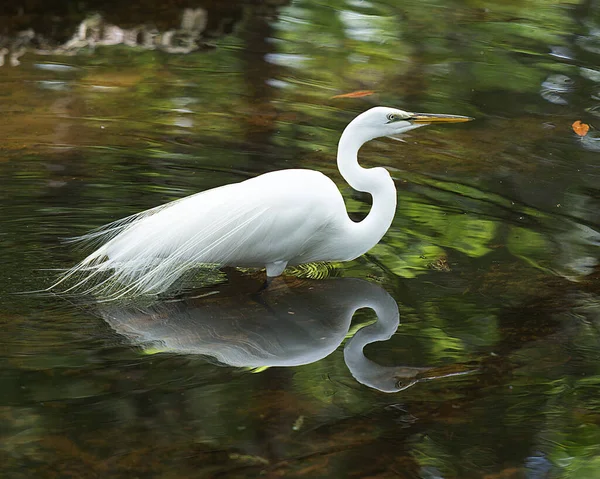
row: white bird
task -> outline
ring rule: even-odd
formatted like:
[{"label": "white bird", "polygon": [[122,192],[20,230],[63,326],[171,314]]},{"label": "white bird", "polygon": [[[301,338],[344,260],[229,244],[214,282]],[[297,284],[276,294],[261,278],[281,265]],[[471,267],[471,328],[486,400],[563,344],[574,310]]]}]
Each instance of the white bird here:
[{"label": "white bird", "polygon": [[372,209],[361,222],[354,222],[348,216],[343,198],[333,181],[320,172],[306,169],[290,169],[271,172],[237,183],[227,185],[192,195],[111,223],[77,239],[82,241],[102,244],[94,252],[64,274],[49,290],[70,279],[76,281],[62,292],[80,291],[117,298],[127,295],[156,294],[164,291],[184,274],[200,264],[266,268],[267,277],[279,276],[287,266],[318,261],[347,261],[357,258],[376,245],[390,227],[396,211],[396,188],[388,171],[380,167],[366,169],[360,166],[357,159],[358,150],[365,142],[378,137],[396,135],[431,123],[471,121],[465,116],[415,113],[385,107],[374,107],[356,117],[343,131],[338,146],[337,163],[340,173],[353,189],[372,195]]}]

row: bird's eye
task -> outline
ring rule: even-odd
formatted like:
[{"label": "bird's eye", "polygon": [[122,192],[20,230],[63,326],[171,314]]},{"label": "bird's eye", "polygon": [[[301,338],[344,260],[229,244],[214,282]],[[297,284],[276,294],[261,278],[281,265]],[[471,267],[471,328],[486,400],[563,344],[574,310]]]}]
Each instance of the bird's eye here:
[{"label": "bird's eye", "polygon": [[394,114],[391,113],[387,115],[388,122],[393,122],[397,120],[398,120],[397,116]]}]

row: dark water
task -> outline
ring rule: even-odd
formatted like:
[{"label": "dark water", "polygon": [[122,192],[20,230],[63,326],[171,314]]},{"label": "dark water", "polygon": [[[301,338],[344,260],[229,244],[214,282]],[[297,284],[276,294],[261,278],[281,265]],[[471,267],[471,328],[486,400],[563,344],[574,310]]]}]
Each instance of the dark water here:
[{"label": "dark water", "polygon": [[[178,3],[132,8],[58,9],[55,18],[43,10],[2,12],[4,64],[0,69],[0,245],[1,275],[0,471],[9,478],[183,477],[463,478],[598,478],[600,473],[600,304],[598,249],[600,242],[600,140],[596,129],[600,108],[600,6],[597,2],[335,1],[322,2]],[[259,271],[217,275],[191,296],[157,304],[97,305],[58,298],[11,293],[44,288],[53,282],[55,268],[67,268],[83,256],[59,241],[116,219],[195,192],[281,168],[300,167],[322,170],[338,183],[353,214],[368,212],[369,198],[352,192],[336,171],[334,156],[339,133],[354,115],[374,105],[474,116],[474,123],[415,131],[401,143],[386,139],[371,142],[361,152],[362,164],[388,166],[396,181],[400,204],[391,230],[370,253],[352,262],[293,271],[261,296],[255,294],[264,279]],[[587,136],[576,136],[571,126],[577,119],[592,126]],[[374,92],[358,98],[331,98],[355,91]],[[181,27],[182,7],[204,8],[190,11]]]}]

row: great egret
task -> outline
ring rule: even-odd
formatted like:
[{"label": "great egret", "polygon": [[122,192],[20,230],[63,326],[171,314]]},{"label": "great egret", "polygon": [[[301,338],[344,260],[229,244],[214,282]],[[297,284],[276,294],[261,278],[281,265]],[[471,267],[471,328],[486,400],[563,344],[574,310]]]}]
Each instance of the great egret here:
[{"label": "great egret", "polygon": [[365,142],[378,137],[395,135],[433,123],[465,122],[472,119],[465,116],[415,113],[384,107],[374,107],[356,117],[343,131],[338,146],[337,164],[341,174],[351,187],[372,195],[372,208],[364,220],[355,223],[348,217],[343,198],[333,181],[318,171],[303,169],[292,169],[270,172],[245,181],[216,188],[180,199],[111,223],[78,239],[103,245],[67,272],[51,289],[72,277],[77,280],[63,292],[85,289],[85,293],[103,294],[114,298],[128,295],[160,293],[193,267],[205,263],[243,267],[265,267],[268,278],[280,275],[286,266],[317,261],[347,261],[362,255],[378,243],[390,226],[396,211],[396,191],[394,183],[386,169],[380,167],[364,169],[357,162],[358,151]]}]

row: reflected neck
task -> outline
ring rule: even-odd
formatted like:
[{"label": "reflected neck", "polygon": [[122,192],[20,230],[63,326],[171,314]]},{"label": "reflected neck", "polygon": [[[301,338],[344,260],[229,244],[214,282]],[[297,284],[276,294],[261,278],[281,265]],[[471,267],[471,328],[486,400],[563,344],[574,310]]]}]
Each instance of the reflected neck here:
[{"label": "reflected neck", "polygon": [[362,301],[360,305],[354,305],[355,309],[368,308],[373,309],[377,317],[377,322],[364,327],[357,332],[346,344],[344,348],[344,360],[354,378],[359,382],[370,387],[386,392],[392,392],[397,390],[396,377],[399,368],[381,366],[365,357],[363,351],[364,347],[369,343],[389,340],[396,331],[399,325],[399,312],[397,303],[384,289],[376,285],[368,284],[363,291],[366,301]]}]

